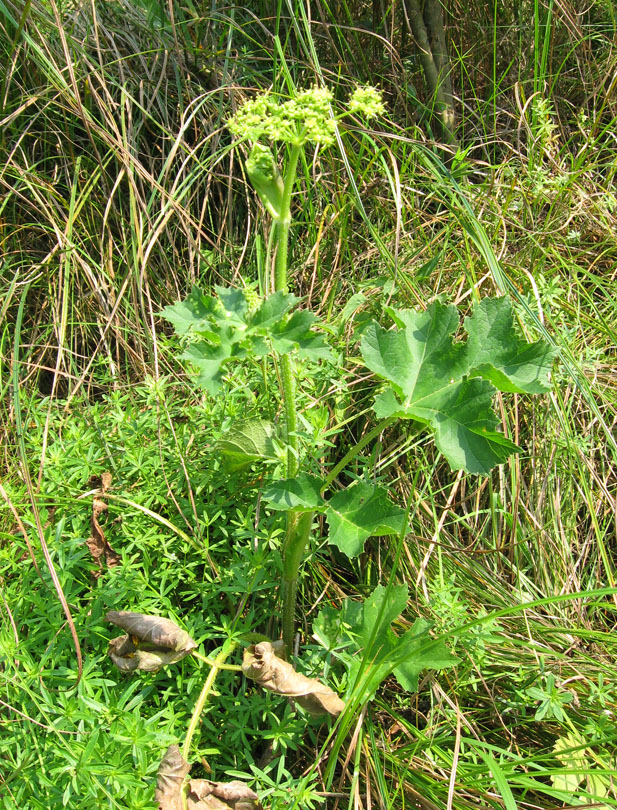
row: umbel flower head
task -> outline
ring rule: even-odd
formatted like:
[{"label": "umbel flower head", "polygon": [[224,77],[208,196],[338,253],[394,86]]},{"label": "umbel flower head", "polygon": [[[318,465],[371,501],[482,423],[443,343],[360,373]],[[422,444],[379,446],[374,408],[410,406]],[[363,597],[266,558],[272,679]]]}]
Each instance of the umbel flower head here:
[{"label": "umbel flower head", "polygon": [[228,126],[231,132],[239,137],[253,141],[264,140],[290,143],[299,147],[309,142],[322,145],[331,145],[334,141],[335,124],[331,114],[332,92],[325,88],[314,87],[299,94],[283,103],[268,91],[244,103],[229,121]]},{"label": "umbel flower head", "polygon": [[374,87],[369,86],[357,87],[352,94],[349,101],[349,112],[361,115],[367,119],[377,117],[385,113],[385,107],[383,103],[381,92]]},{"label": "umbel flower head", "polygon": [[[284,142],[299,146],[309,143],[326,146],[333,144],[335,139],[335,119],[332,112],[332,93],[329,89],[321,87],[313,87],[282,103],[278,97],[268,92],[259,95],[243,104],[228,122],[228,127],[235,136],[252,141]],[[348,112],[370,119],[383,114],[385,109],[380,91],[373,86],[356,87],[349,100]]]}]

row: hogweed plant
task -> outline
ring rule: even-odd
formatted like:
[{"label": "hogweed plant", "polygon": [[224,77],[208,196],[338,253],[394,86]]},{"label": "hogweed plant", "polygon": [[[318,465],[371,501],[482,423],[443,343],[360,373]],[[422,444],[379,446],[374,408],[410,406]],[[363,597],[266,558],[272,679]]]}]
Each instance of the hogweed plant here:
[{"label": "hogweed plant", "polygon": [[[528,343],[517,333],[510,301],[506,297],[483,299],[464,322],[466,341],[452,339],[461,325],[456,307],[435,301],[422,311],[384,307],[392,326],[369,323],[358,337],[362,360],[381,385],[374,401],[376,424],[323,477],[313,473],[318,463],[299,441],[297,390],[299,366],[330,362],[335,354],[316,318],[288,289],[288,247],[299,158],[306,147],[326,149],[333,144],[340,121],[352,114],[368,120],[385,112],[379,91],[369,87],[355,89],[343,114],[334,116],[330,90],[314,87],[284,102],[267,92],[245,103],[227,124],[238,143],[249,143],[246,174],[272,220],[274,240],[274,286],[262,299],[250,290],[216,287],[214,296],[194,288],[186,300],[165,308],[163,315],[188,344],[182,356],[196,372],[196,382],[211,396],[225,395],[228,371],[234,363],[262,361],[275,363],[280,372],[283,430],[264,418],[237,421],[217,444],[229,470],[236,471],[262,460],[277,472],[261,491],[264,502],[275,512],[284,513],[285,531],[282,553],[282,641],[270,641],[246,628],[245,640],[256,642],[245,648],[242,672],[268,690],[291,697],[309,713],[338,716],[347,706],[328,686],[300,674],[287,659],[293,648],[297,583],[316,514],[323,515],[328,528],[328,540],[350,559],[359,556],[368,537],[405,536],[408,512],[392,502],[385,488],[365,480],[334,488],[343,470],[391,424],[408,419],[433,432],[435,444],[453,469],[484,476],[520,449],[501,432],[491,403],[497,391],[534,394],[549,391],[549,373],[555,352],[543,341]],[[390,627],[407,605],[406,585],[379,586],[362,603],[347,598],[339,609],[324,607],[313,624],[313,637],[349,670],[346,700],[350,711],[372,695],[384,678],[393,673],[403,690],[416,691],[419,672],[426,668],[443,669],[456,661],[441,640],[430,637],[428,622],[418,618],[404,634],[398,636]],[[113,612],[107,618],[125,629],[128,634],[113,642],[109,654],[122,669],[155,669],[191,654],[210,668],[191,720],[182,753],[173,746],[161,764],[157,797],[162,808],[213,806],[208,795],[233,807],[236,800],[257,807],[255,794],[243,786],[186,779],[192,737],[219,670],[241,668],[225,663],[239,639],[228,640],[214,660],[200,655],[187,634],[157,618]]]}]

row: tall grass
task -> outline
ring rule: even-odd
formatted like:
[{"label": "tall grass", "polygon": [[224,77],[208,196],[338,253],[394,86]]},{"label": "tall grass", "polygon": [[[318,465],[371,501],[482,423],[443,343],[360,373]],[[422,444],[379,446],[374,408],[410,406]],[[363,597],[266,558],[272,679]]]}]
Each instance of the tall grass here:
[{"label": "tall grass", "polygon": [[[233,588],[259,561],[246,548],[254,524],[213,479],[203,447],[251,399],[246,380],[225,403],[205,402],[187,383],[157,312],[194,284],[242,283],[268,271],[262,212],[253,204],[223,122],[240,101],[259,87],[282,92],[325,80],[341,99],[356,80],[377,83],[386,93],[391,118],[363,137],[352,132],[333,149],[302,165],[292,255],[295,290],[345,338],[352,334],[347,299],[354,293],[359,317],[388,303],[417,307],[440,294],[462,306],[494,292],[511,296],[526,335],[547,337],[560,349],[552,395],[530,404],[508,396],[497,403],[504,427],[525,450],[487,480],[451,473],[430,442],[392,432],[373,451],[372,464],[410,508],[412,530],[395,571],[390,549],[375,540],[351,567],[323,548],[312,557],[301,595],[307,631],[321,604],[363,594],[391,577],[407,581],[413,594],[408,619],[419,613],[432,619],[462,660],[457,668],[425,679],[412,699],[389,681],[332,751],[315,730],[298,743],[296,720],[286,712],[273,743],[258,717],[244,718],[232,700],[224,705],[231,743],[207,716],[201,743],[220,771],[250,771],[236,751],[257,749],[251,772],[276,808],[292,793],[293,806],[424,808],[615,806],[615,594],[601,590],[616,585],[617,481],[615,350],[617,339],[614,46],[617,22],[611,3],[595,2],[582,12],[565,1],[449,5],[446,16],[458,101],[460,151],[449,164],[427,129],[430,107],[402,8],[357,2],[258,4],[246,8],[114,3],[74,6],[34,0],[23,6],[1,3],[0,236],[2,247],[0,348],[3,514],[0,526],[2,807],[147,807],[158,755],[187,720],[171,676],[158,697],[151,682],[112,682],[102,655],[101,614],[143,593],[142,608],[184,615],[196,610],[196,632],[216,634],[220,607],[209,594],[210,582]],[[113,513],[126,567],[93,582],[84,545],[90,476],[112,468],[124,506]],[[354,377],[335,417],[356,435],[367,426],[364,380]],[[84,680],[75,690],[77,654],[64,620],[74,621],[84,660]],[[188,666],[180,677],[192,696],[200,686]],[[239,561],[235,574],[223,562],[231,546]],[[197,554],[181,534],[208,548]]]}]

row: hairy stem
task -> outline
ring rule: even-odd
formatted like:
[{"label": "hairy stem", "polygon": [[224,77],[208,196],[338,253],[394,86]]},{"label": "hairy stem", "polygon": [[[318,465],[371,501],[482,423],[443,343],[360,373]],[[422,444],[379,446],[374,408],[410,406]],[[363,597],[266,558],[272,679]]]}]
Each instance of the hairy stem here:
[{"label": "hairy stem", "polygon": [[287,451],[287,477],[292,478],[298,473],[298,439],[296,434],[297,428],[297,417],[295,397],[296,390],[294,366],[290,355],[286,354],[281,357],[281,376],[283,391],[284,408],[285,412]]},{"label": "hairy stem", "polygon": [[205,705],[209,696],[220,669],[227,668],[224,663],[235,648],[237,642],[231,641],[226,642],[221,651],[212,662],[210,671],[195,705],[184,742],[182,754],[185,761],[189,762],[191,743]]},{"label": "hairy stem", "polygon": [[[294,629],[298,571],[306,544],[310,527],[310,519],[305,532],[303,521],[290,511],[287,515],[287,531],[283,554],[283,637],[290,653],[292,649]],[[288,292],[288,247],[291,222],[291,199],[301,147],[293,145],[284,178],[284,188],[280,214],[276,222],[276,230],[275,291]],[[295,371],[290,354],[284,354],[281,358],[281,375],[288,449],[287,456],[287,477],[294,477],[298,470],[298,452]]]},{"label": "hairy stem", "polygon": [[[287,272],[288,268],[288,250],[289,234],[291,223],[291,199],[301,147],[293,146],[284,179],[284,188],[280,214],[276,222],[275,291],[287,292],[288,284]],[[287,477],[292,477],[297,473],[298,465],[297,453],[298,449],[298,443],[296,434],[297,426],[297,418],[295,396],[295,378],[293,362],[289,354],[281,356],[281,374],[288,448],[287,461]]]},{"label": "hairy stem", "polygon": [[289,512],[287,518],[287,530],[283,552],[283,639],[289,653],[293,651],[293,640],[295,624],[295,611],[297,592],[298,574],[310,533],[312,523],[313,513],[307,512],[300,514]]},{"label": "hairy stem", "polygon": [[284,180],[284,187],[280,213],[276,221],[276,230],[275,291],[287,291],[288,242],[291,223],[291,199],[296,177],[298,159],[301,151],[301,147],[294,145],[287,165]]}]

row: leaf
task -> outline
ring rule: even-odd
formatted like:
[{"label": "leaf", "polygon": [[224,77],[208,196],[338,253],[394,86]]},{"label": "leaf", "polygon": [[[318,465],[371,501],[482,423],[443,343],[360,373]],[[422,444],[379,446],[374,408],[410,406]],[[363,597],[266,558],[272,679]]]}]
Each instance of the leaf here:
[{"label": "leaf", "polygon": [[408,586],[403,584],[387,587],[379,586],[362,602],[350,599],[345,599],[341,611],[341,620],[348,626],[358,642],[360,649],[368,649],[370,644],[381,643],[385,641],[390,630],[390,625],[406,609],[408,597]]},{"label": "leaf", "polygon": [[[557,739],[553,748],[557,759],[566,770],[552,775],[551,780],[553,787],[570,792],[574,794],[585,777],[585,771],[591,767],[585,756],[585,739],[575,731]],[[579,769],[584,773],[579,773]]]},{"label": "leaf", "polygon": [[191,801],[200,800],[195,806],[195,810],[201,810],[201,804],[205,803],[205,807],[214,808],[222,807],[237,810],[248,810],[261,807],[257,794],[241,781],[235,780],[228,782],[213,782],[202,780],[191,780],[188,797],[190,809]]},{"label": "leaf", "polygon": [[253,328],[265,329],[281,322],[286,314],[300,301],[293,294],[278,291],[264,299],[260,306],[250,318],[249,325]]},{"label": "leaf", "polygon": [[292,698],[309,713],[316,716],[326,714],[336,716],[344,710],[345,704],[332,689],[315,678],[309,678],[295,670],[291,664],[280,657],[276,653],[277,648],[270,642],[265,641],[245,648],[242,669],[245,676],[255,681],[262,687],[276,694]]},{"label": "leaf", "polygon": [[227,472],[237,471],[248,465],[257,461],[277,460],[276,448],[273,441],[276,435],[276,429],[273,423],[260,419],[237,421],[215,444],[215,451],[222,454],[224,467]]},{"label": "leaf", "polygon": [[298,299],[292,294],[279,291],[266,298],[255,312],[251,312],[244,289],[217,287],[215,296],[206,296],[195,286],[185,301],[167,307],[159,314],[173,323],[178,334],[188,336],[193,340],[181,356],[198,369],[197,383],[213,396],[220,391],[226,363],[246,357],[260,358],[272,350],[281,354],[296,350],[304,359],[330,359],[331,355],[322,335],[311,330],[317,317],[306,310],[297,309]]},{"label": "leaf", "polygon": [[245,325],[248,308],[248,304],[243,289],[231,287],[223,287],[215,284],[215,291],[221,304],[226,319],[241,325]]},{"label": "leaf", "polygon": [[155,800],[158,804],[159,810],[181,810],[181,791],[191,767],[183,758],[177,745],[170,745],[158,767]]},{"label": "leaf", "polygon": [[166,618],[125,611],[109,611],[106,616],[106,620],[127,631],[127,634],[110,640],[108,653],[115,665],[124,672],[131,672],[138,669],[155,672],[165,665],[179,661],[198,646],[187,632],[178,627],[174,622]]},{"label": "leaf", "polygon": [[410,629],[399,638],[395,649],[391,654],[391,662],[395,665],[392,671],[399,685],[408,692],[415,692],[418,688],[418,675],[426,669],[442,670],[458,664],[459,658],[451,654],[443,641],[432,639],[429,634],[431,624],[424,619],[417,618]]},{"label": "leaf", "polygon": [[175,330],[178,335],[183,335],[209,328],[211,318],[216,308],[215,299],[202,293],[195,285],[188,297],[183,301],[165,307],[159,314],[174,325]]},{"label": "leaf", "polygon": [[214,397],[222,388],[223,366],[232,356],[231,345],[213,345],[203,342],[190,345],[180,356],[183,359],[188,360],[199,372],[196,378],[196,382]]},{"label": "leaf", "polygon": [[381,536],[401,533],[405,525],[406,511],[392,504],[385,489],[365,483],[359,482],[336,494],[329,500],[326,515],[330,530],[328,542],[336,546],[350,558],[356,557],[362,552],[366,539],[371,536]]},{"label": "leaf", "polygon": [[516,333],[510,300],[505,297],[483,299],[474,309],[472,316],[465,319],[465,328],[468,333],[467,350],[470,367],[479,375],[490,381],[499,391],[536,394],[550,391],[549,373],[557,351],[544,341],[540,340],[530,344],[520,338]]},{"label": "leaf", "polygon": [[295,348],[299,349],[300,356],[306,359],[323,359],[330,360],[332,356],[331,352],[324,340],[323,336],[311,331],[311,326],[318,320],[313,313],[306,310],[296,310],[289,319],[273,326],[270,337],[274,349],[280,354],[285,354]]},{"label": "leaf", "polygon": [[349,599],[343,600],[340,610],[327,607],[321,610],[313,625],[313,637],[330,650],[338,650],[337,654],[345,663],[349,671],[349,681],[352,688],[361,683],[361,700],[369,699],[384,679],[393,673],[404,690],[412,692],[417,690],[418,674],[426,668],[442,669],[453,665],[459,660],[450,654],[442,641],[432,639],[429,634],[430,624],[422,618],[417,618],[412,627],[401,636],[396,636],[390,625],[406,607],[408,595],[407,585],[395,585],[389,587],[379,586],[362,602]]},{"label": "leaf", "polygon": [[263,490],[262,497],[272,508],[277,510],[322,511],[326,508],[326,503],[320,493],[326,482],[315,476],[303,473],[292,479],[287,479],[273,482]]},{"label": "leaf", "polygon": [[509,299],[501,298],[484,301],[465,322],[469,337],[467,343],[453,342],[452,337],[459,325],[458,313],[455,307],[434,302],[423,312],[389,310],[399,329],[388,331],[374,323],[368,327],[361,341],[361,350],[366,366],[390,384],[376,399],[375,410],[379,418],[397,417],[417,420],[434,428],[436,446],[446,457],[452,468],[485,475],[497,464],[502,463],[519,448],[497,430],[498,420],[492,408],[492,399],[497,390],[537,392],[548,389],[548,369],[555,353],[542,340],[530,345],[516,335]]},{"label": "leaf", "polygon": [[[91,536],[86,540],[86,544],[94,561],[99,569],[93,572],[95,579],[102,575],[103,568],[103,559],[108,568],[115,567],[120,563],[121,559],[109,543],[99,522],[100,515],[108,509],[107,503],[100,498],[94,497],[92,505],[91,530]],[[104,472],[100,477],[99,483],[103,496],[111,484],[112,476],[110,472]]]},{"label": "leaf", "polygon": [[186,789],[186,805],[189,810],[259,810],[261,806],[256,793],[243,783],[237,780],[225,783],[217,782],[202,779],[190,780],[187,785],[186,779],[191,767],[184,759],[177,745],[171,745],[159,765],[155,795],[159,810],[183,810],[182,793]]}]

